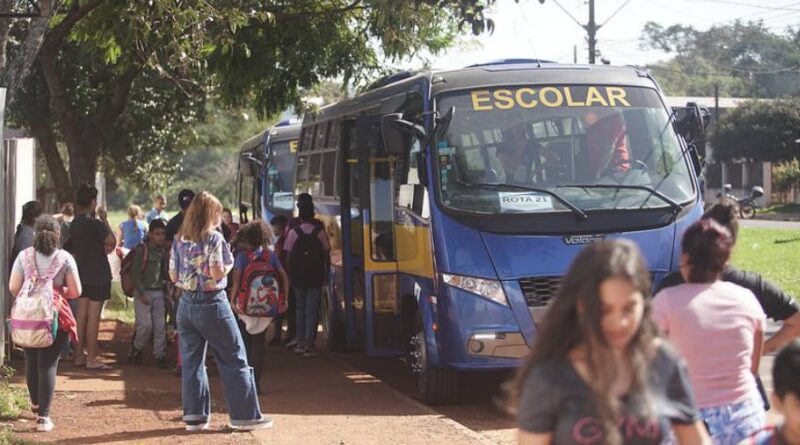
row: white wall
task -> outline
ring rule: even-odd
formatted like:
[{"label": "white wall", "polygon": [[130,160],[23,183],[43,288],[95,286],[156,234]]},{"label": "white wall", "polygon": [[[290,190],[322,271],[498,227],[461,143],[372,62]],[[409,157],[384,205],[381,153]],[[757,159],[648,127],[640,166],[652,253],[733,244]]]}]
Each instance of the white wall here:
[{"label": "white wall", "polygon": [[27,202],[36,200],[36,146],[35,139],[31,138],[20,138],[18,139],[10,139],[6,142],[15,145],[15,163],[13,167],[16,173],[15,194],[15,207],[14,220],[16,225],[21,220],[22,214],[22,206]]}]

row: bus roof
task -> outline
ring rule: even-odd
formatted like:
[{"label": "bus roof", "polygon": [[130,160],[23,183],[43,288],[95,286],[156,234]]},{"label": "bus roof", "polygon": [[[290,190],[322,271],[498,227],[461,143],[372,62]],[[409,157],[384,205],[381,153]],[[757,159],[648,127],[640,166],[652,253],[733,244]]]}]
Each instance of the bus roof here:
[{"label": "bus roof", "polygon": [[262,131],[246,140],[241,146],[240,151],[249,151],[263,144],[266,134],[269,133],[271,142],[280,142],[293,139],[298,139],[300,134],[301,122],[289,122],[285,121],[277,124]]},{"label": "bus roof", "polygon": [[321,108],[316,116],[307,116],[304,123],[326,120],[340,116],[356,114],[375,105],[376,101],[407,89],[409,85],[424,79],[430,82],[432,96],[444,92],[471,89],[482,87],[497,87],[507,85],[542,84],[587,84],[639,86],[657,88],[657,84],[647,70],[638,67],[626,66],[560,64],[547,62],[540,63],[523,61],[515,64],[505,60],[497,63],[480,64],[460,69],[450,70],[438,70],[398,73],[373,83],[374,87],[366,92],[351,98]]}]

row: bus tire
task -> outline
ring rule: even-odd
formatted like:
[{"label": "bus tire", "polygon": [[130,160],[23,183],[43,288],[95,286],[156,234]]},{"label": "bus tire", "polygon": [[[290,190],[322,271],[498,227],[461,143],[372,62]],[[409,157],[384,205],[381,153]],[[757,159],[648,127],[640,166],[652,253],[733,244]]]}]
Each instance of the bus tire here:
[{"label": "bus tire", "polygon": [[425,335],[420,316],[417,316],[415,333],[411,339],[409,362],[416,377],[419,391],[424,403],[431,405],[439,405],[450,404],[458,402],[459,374],[457,370],[435,367],[428,365]]},{"label": "bus tire", "polygon": [[334,319],[328,301],[328,292],[327,288],[323,287],[323,292],[320,301],[319,317],[322,328],[322,347],[326,350],[334,352],[342,352],[346,350],[345,326],[342,320]]}]

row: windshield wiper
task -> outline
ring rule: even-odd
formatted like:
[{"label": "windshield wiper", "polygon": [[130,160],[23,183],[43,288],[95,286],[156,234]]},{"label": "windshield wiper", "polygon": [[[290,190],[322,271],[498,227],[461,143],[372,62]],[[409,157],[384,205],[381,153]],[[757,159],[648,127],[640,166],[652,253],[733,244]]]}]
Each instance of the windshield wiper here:
[{"label": "windshield wiper", "polygon": [[463,182],[459,181],[459,184],[464,186],[471,187],[497,188],[501,188],[547,194],[553,197],[570,210],[578,217],[582,220],[586,220],[588,217],[586,213],[581,209],[556,192],[542,188],[529,187],[520,185],[503,183],[483,183]]},{"label": "windshield wiper", "polygon": [[592,188],[610,188],[619,190],[623,189],[640,190],[649,192],[650,196],[654,196],[660,199],[671,207],[673,211],[673,215],[677,215],[683,208],[683,206],[652,187],[648,186],[640,185],[610,184],[596,184],[592,185],[576,184],[564,184],[562,185],[556,185],[555,188],[566,187],[587,189]]}]

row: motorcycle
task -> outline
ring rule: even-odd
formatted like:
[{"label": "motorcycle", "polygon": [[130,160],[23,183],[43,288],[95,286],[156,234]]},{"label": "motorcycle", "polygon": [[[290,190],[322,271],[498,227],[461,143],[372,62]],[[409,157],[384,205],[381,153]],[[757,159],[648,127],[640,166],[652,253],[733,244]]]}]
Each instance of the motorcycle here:
[{"label": "motorcycle", "polygon": [[731,184],[725,184],[721,193],[716,196],[720,197],[724,196],[735,200],[738,204],[741,219],[751,219],[756,215],[757,211],[760,207],[756,200],[764,195],[764,191],[762,187],[758,186],[753,187],[749,196],[742,198],[738,198],[731,193],[732,188]]}]

